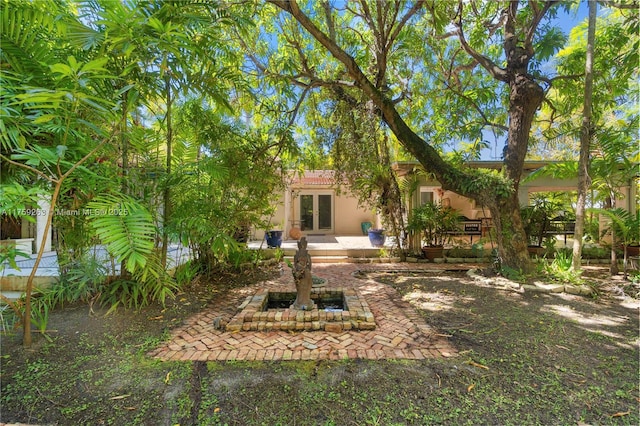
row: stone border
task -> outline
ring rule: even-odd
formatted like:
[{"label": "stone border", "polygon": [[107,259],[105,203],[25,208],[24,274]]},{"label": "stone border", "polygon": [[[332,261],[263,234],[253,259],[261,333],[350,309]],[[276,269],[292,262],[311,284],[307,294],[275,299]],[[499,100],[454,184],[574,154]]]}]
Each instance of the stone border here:
[{"label": "stone border", "polygon": [[587,296],[593,295],[594,291],[591,287],[585,285],[559,284],[548,284],[540,282],[534,282],[534,284],[523,284],[512,281],[502,277],[494,277],[488,278],[477,274],[475,269],[471,269],[466,273],[469,277],[477,281],[494,286],[501,289],[516,291],[520,291],[520,290],[545,293],[564,293]]},{"label": "stone border", "polygon": [[336,288],[322,287],[311,289],[311,299],[316,300],[342,298],[346,310],[338,311],[329,311],[321,310],[316,307],[309,311],[290,308],[266,311],[270,293],[289,293],[295,296],[295,292],[288,290],[282,290],[261,288],[253,295],[248,296],[238,308],[239,312],[226,324],[225,330],[229,332],[252,331],[313,331],[322,330],[330,332],[340,332],[344,330],[374,330],[376,325],[374,316],[365,300],[359,296],[355,289],[340,287]]}]

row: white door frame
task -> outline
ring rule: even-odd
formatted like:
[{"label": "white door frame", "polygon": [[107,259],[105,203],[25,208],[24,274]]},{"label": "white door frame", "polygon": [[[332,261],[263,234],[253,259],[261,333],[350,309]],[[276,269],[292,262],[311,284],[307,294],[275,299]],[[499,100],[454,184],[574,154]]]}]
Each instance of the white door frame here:
[{"label": "white door frame", "polygon": [[[301,190],[298,195],[296,201],[296,216],[295,220],[302,221],[302,212],[301,201],[304,195],[313,196],[313,228],[308,228],[308,224],[305,224],[304,232],[316,233],[333,234],[335,229],[335,195],[333,190]],[[331,224],[330,228],[319,228],[319,195],[331,195],[331,205],[330,218]]]}]

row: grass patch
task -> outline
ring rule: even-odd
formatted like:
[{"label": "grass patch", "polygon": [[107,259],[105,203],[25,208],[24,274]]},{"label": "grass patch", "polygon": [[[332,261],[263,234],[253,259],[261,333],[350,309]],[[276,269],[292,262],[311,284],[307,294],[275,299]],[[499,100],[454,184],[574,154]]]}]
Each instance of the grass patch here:
[{"label": "grass patch", "polygon": [[120,310],[111,316],[89,317],[81,304],[52,312],[53,343],[39,338],[33,352],[21,349],[18,336],[3,336],[2,373],[2,421],[38,424],[118,425],[179,424],[218,425],[386,425],[463,424],[539,425],[556,424],[638,424],[638,313],[604,294],[596,300],[574,296],[502,291],[477,285],[462,274],[431,271],[427,274],[379,274],[376,278],[395,288],[440,333],[449,335],[460,356],[451,359],[367,361],[363,360],[262,362],[161,362],[146,355],[148,351],[169,337],[168,328],[202,308],[196,301],[203,295],[184,295],[181,303],[162,312],[160,307],[150,307],[140,312]]}]

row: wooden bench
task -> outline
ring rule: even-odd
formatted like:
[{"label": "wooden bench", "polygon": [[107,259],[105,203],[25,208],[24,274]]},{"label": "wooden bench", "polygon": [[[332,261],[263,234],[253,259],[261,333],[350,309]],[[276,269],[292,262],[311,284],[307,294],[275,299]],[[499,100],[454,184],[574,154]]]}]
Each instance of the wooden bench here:
[{"label": "wooden bench", "polygon": [[569,235],[573,236],[575,231],[575,221],[550,220],[545,227],[544,236],[552,236],[563,235],[565,246],[567,242],[567,236]]},{"label": "wooden bench", "polygon": [[462,235],[470,237],[470,243],[473,244],[473,236],[478,235],[478,236],[482,235],[482,220],[473,220],[465,218],[459,223],[459,230],[453,231],[449,231],[448,234],[457,236]]}]

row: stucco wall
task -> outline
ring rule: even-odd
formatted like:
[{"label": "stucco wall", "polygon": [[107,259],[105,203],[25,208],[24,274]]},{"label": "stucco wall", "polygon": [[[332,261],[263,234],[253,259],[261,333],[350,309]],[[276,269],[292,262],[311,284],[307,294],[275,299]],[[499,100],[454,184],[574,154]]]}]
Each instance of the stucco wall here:
[{"label": "stucco wall", "polygon": [[[343,190],[338,196],[335,191],[329,187],[317,187],[311,188],[308,187],[304,188],[296,188],[295,191],[303,190],[307,193],[320,193],[325,194],[329,192],[333,194],[333,233],[337,235],[362,235],[361,226],[361,222],[371,222],[374,227],[377,226],[374,215],[371,210],[358,206],[357,200],[352,196]],[[275,214],[270,219],[266,218],[271,224],[270,229],[285,230],[284,239],[289,238],[289,233],[291,229],[293,220],[297,219],[296,211],[299,215],[298,199],[292,197],[290,191],[273,200],[276,207]],[[252,232],[252,239],[260,239],[264,238],[265,229],[254,229]]]},{"label": "stucco wall", "polygon": [[251,234],[251,239],[259,240],[264,238],[265,231],[270,229],[275,230],[283,230],[285,225],[285,200],[283,194],[280,195],[274,198],[273,203],[276,207],[275,214],[271,217],[263,218],[270,223],[269,229],[252,229]]},{"label": "stucco wall", "polygon": [[358,206],[357,200],[347,194],[343,193],[335,198],[335,216],[334,220],[335,228],[335,234],[342,235],[362,235],[361,226],[361,222],[370,222],[376,227],[375,218],[372,211]]}]

